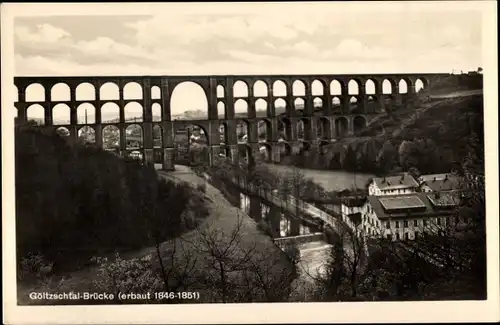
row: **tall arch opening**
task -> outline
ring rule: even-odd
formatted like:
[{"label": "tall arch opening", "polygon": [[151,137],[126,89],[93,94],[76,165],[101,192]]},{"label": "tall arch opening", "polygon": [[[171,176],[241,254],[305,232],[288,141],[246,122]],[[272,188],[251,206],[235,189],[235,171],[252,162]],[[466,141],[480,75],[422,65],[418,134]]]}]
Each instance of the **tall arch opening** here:
[{"label": "tall arch opening", "polygon": [[224,98],[225,96],[225,91],[224,86],[220,85],[218,85],[216,89],[217,97],[218,98]]},{"label": "tall arch opening", "polygon": [[51,101],[70,101],[71,99],[71,93],[70,88],[67,84],[63,83],[56,83],[51,89]]},{"label": "tall arch opening", "polygon": [[377,93],[377,88],[376,84],[372,79],[368,79],[365,84],[365,94],[368,95],[373,95]]},{"label": "tall arch opening", "polygon": [[259,142],[270,142],[272,141],[272,137],[271,129],[272,131],[272,126],[271,122],[267,119],[263,119],[258,121],[258,128],[257,126],[258,132],[258,136]]},{"label": "tall arch opening", "polygon": [[305,118],[301,118],[297,123],[297,138],[301,140],[303,140],[307,138],[307,137],[306,133],[310,126],[309,123],[310,123],[309,119]]},{"label": "tall arch opening", "polygon": [[303,115],[303,114],[305,107],[305,102],[303,98],[296,98],[294,101],[294,109],[297,114],[295,115]]},{"label": "tall arch opening", "polygon": [[284,99],[280,98],[279,98],[274,101],[275,111],[276,115],[279,115],[286,112],[286,102]]},{"label": "tall arch opening", "polygon": [[201,86],[193,82],[187,81],[179,84],[174,88],[170,99],[171,112],[173,119],[184,120],[199,120],[208,118],[208,101],[205,92]]},{"label": "tall arch opening", "polygon": [[323,96],[324,94],[324,85],[322,82],[318,80],[314,80],[311,85],[311,95],[316,96]]},{"label": "tall arch opening", "polygon": [[248,86],[244,81],[238,80],[233,85],[233,97],[248,97]]},{"label": "tall arch opening", "polygon": [[344,117],[340,117],[335,120],[335,124],[336,136],[339,137],[343,137],[347,135],[349,130],[348,129],[348,122],[347,118]]},{"label": "tall arch opening", "polygon": [[260,159],[266,162],[270,162],[272,159],[272,149],[270,145],[266,143],[260,145],[259,150]]},{"label": "tall arch opening", "polygon": [[220,141],[220,145],[224,145],[228,143],[228,127],[226,122],[222,122],[219,127]]},{"label": "tall arch opening", "polygon": [[427,87],[427,83],[424,78],[423,80],[419,78],[415,82],[415,91],[418,92],[419,92]]},{"label": "tall arch opening", "polygon": [[246,100],[242,99],[239,99],[235,101],[234,106],[235,117],[248,117],[248,103]]},{"label": "tall arch opening", "polygon": [[175,134],[174,141],[175,153],[174,160],[176,164],[191,165],[208,164],[210,160],[209,143],[207,133],[205,129],[199,125],[195,124],[188,124],[177,130]]},{"label": "tall arch opening", "polygon": [[135,82],[129,82],[124,86],[123,91],[123,98],[126,100],[133,100],[142,99],[143,97],[143,91],[142,87],[139,83]]},{"label": "tall arch opening", "polygon": [[305,96],[306,94],[306,90],[304,82],[303,82],[300,80],[295,80],[292,85],[292,90],[293,96]]},{"label": "tall arch opening", "polygon": [[263,81],[262,80],[258,80],[254,83],[253,88],[253,95],[257,97],[267,97],[268,95],[268,88],[267,84]]},{"label": "tall arch opening", "polygon": [[107,150],[118,151],[120,150],[120,136],[121,138],[120,130],[119,128],[113,125],[107,125],[109,126],[105,126],[102,130],[102,139],[103,149]]},{"label": "tall arch opening", "polygon": [[99,90],[100,98],[102,100],[118,100],[120,96],[119,86],[111,82],[107,82],[102,85]]},{"label": "tall arch opening", "polygon": [[42,106],[38,104],[33,104],[28,107],[26,113],[27,120],[33,121],[34,122],[38,125],[45,125],[45,108]]},{"label": "tall arch opening", "polygon": [[245,120],[237,120],[236,123],[236,128],[237,142],[240,143],[247,143],[249,139],[249,122]]},{"label": "tall arch opening", "polygon": [[278,128],[279,134],[281,139],[288,141],[292,141],[292,125],[291,120],[287,117],[283,117],[279,119],[278,124]]},{"label": "tall arch opening", "polygon": [[125,134],[126,148],[127,151],[142,150],[143,148],[143,130],[141,126],[137,124],[133,124],[128,126],[125,130]]},{"label": "tall arch opening", "polygon": [[399,81],[398,88],[400,94],[404,94],[408,93],[408,84],[406,80],[402,79]]},{"label": "tall arch opening", "polygon": [[101,110],[101,117],[102,123],[116,123],[120,122],[120,110],[118,105],[114,103],[110,102],[109,102],[102,105]]},{"label": "tall arch opening", "polygon": [[218,119],[225,119],[226,117],[226,107],[224,103],[225,102],[219,101],[217,104],[217,113]]},{"label": "tall arch opening", "polygon": [[154,122],[158,122],[162,121],[162,117],[163,113],[162,114],[162,109],[161,105],[157,103],[153,103],[151,107],[152,111],[152,121]]},{"label": "tall arch opening", "polygon": [[152,129],[153,137],[153,147],[156,148],[162,148],[163,140],[162,132],[162,128],[160,125],[156,124],[157,125],[154,125]]},{"label": "tall arch opening", "polygon": [[256,115],[259,116],[265,116],[267,115],[268,105],[266,100],[261,98],[259,99],[257,99],[255,103]]},{"label": "tall arch opening", "polygon": [[130,102],[125,105],[124,110],[125,122],[127,123],[131,123],[142,122],[143,120],[143,109],[142,105],[137,102]]},{"label": "tall arch opening", "polygon": [[93,128],[89,126],[84,126],[78,129],[78,137],[79,141],[85,144],[92,144],[96,142],[96,136],[94,128]]},{"label": "tall arch opening", "polygon": [[152,86],[151,89],[151,99],[161,99],[161,90],[159,86]]},{"label": "tall arch opening", "polygon": [[30,84],[25,90],[25,101],[28,102],[41,102],[45,101],[45,90],[44,88],[41,84],[37,83],[33,83],[35,84]]},{"label": "tall arch opening", "polygon": [[367,124],[366,119],[362,116],[355,116],[353,120],[353,126],[354,130],[353,130],[355,134],[359,133],[361,131],[365,128]]},{"label": "tall arch opening", "polygon": [[273,96],[276,97],[283,97],[287,95],[287,88],[285,82],[284,82],[281,80],[276,80],[273,84],[273,88],[272,86],[273,92]]},{"label": "tall arch opening", "polygon": [[335,97],[332,98],[332,106],[335,110],[336,107],[340,107],[341,103],[341,102],[340,98],[335,96]]},{"label": "tall arch opening", "polygon": [[353,111],[356,111],[358,108],[358,100],[356,96],[351,96],[349,99],[350,109],[351,113]]},{"label": "tall arch opening", "polygon": [[69,106],[63,103],[55,105],[52,109],[52,115],[53,125],[69,125],[71,121],[71,111]]},{"label": "tall arch opening", "polygon": [[77,124],[93,124],[97,121],[95,121],[96,111],[95,107],[92,104],[88,103],[81,103],[77,108]]},{"label": "tall arch opening", "polygon": [[315,97],[313,100],[313,106],[315,111],[323,109],[323,102],[322,98],[318,97]]},{"label": "tall arch opening", "polygon": [[392,84],[388,79],[384,79],[383,83],[382,84],[382,90],[383,94],[392,94],[393,89]]},{"label": "tall arch opening", "polygon": [[323,139],[327,140],[331,139],[330,128],[330,122],[328,118],[324,117],[320,117],[317,121],[317,136],[319,139]]},{"label": "tall arch opening", "polygon": [[75,90],[75,99],[78,101],[92,101],[96,100],[96,90],[93,84],[86,82],[85,82],[78,85]]},{"label": "tall arch opening", "polygon": [[351,79],[348,83],[348,94],[351,95],[358,95],[359,93],[359,85],[357,81],[353,79]]},{"label": "tall arch opening", "polygon": [[343,95],[342,91],[342,87],[341,83],[337,80],[332,80],[330,84],[330,94],[335,96],[339,96]]}]

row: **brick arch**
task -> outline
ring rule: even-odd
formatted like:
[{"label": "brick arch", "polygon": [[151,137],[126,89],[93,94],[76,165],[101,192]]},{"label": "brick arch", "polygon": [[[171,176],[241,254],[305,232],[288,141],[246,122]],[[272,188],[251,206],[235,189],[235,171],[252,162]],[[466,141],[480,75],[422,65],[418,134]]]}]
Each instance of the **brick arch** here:
[{"label": "brick arch", "polygon": [[[288,87],[287,82],[286,80],[278,79],[276,80],[274,80],[272,84],[272,93],[273,97],[284,97],[288,95]],[[279,88],[277,92],[277,87],[280,85],[284,86],[284,92],[281,90]]]},{"label": "brick arch", "polygon": [[[242,79],[237,79],[233,84],[232,91],[233,89],[233,97],[238,98],[245,97],[243,98],[248,98],[250,94],[249,91],[249,84],[246,80]],[[243,87],[245,88],[241,88],[241,93],[237,88],[238,86]]]},{"label": "brick arch", "polygon": [[71,89],[69,85],[67,83],[63,82],[58,82],[51,87],[50,92],[50,101],[70,101],[71,99]]},{"label": "brick arch", "polygon": [[75,99],[78,101],[91,101],[96,100],[96,89],[95,85],[89,82],[82,82],[77,85],[75,89]]},{"label": "brick arch", "polygon": [[[328,87],[324,80],[317,78],[313,80],[312,80],[309,88],[310,90],[310,95],[315,96],[325,96],[327,92],[328,91],[326,91]],[[315,90],[316,87],[316,92]]]},{"label": "brick arch", "polygon": [[[306,96],[307,92],[307,84],[304,80],[300,79],[294,79],[292,83],[292,95],[294,96],[298,96],[302,97]],[[300,85],[300,89],[296,89],[296,87],[299,87]]]},{"label": "brick arch", "polygon": [[332,79],[329,84],[329,87],[330,95],[335,96],[342,96],[347,95],[346,90],[346,85],[344,81],[340,79]]},{"label": "brick arch", "polygon": [[45,95],[45,88],[43,84],[42,83],[34,82],[26,86],[25,91],[25,98],[26,102],[42,102],[47,100],[46,96]]},{"label": "brick arch", "polygon": [[259,79],[255,81],[252,86],[253,91],[253,95],[256,97],[268,97],[268,90],[269,86],[268,84],[265,80]]}]

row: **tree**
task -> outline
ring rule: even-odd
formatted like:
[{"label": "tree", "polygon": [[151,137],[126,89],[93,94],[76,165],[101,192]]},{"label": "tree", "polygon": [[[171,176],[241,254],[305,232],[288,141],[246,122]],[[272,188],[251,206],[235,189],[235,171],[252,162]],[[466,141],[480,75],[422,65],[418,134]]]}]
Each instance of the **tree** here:
[{"label": "tree", "polygon": [[359,166],[356,151],[350,146],[349,145],[345,154],[344,159],[342,163],[342,169],[349,171],[354,171],[358,170]]},{"label": "tree", "polygon": [[393,145],[390,140],[386,140],[381,148],[376,160],[379,170],[383,173],[387,172],[392,169],[395,164],[399,158],[398,153],[396,149]]}]

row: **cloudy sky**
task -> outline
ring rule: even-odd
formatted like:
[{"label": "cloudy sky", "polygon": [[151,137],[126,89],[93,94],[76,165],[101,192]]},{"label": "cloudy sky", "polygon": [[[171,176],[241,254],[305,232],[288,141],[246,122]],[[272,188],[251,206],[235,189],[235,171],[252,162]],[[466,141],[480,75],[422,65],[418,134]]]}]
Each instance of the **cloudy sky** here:
[{"label": "cloudy sky", "polygon": [[187,10],[187,5],[170,7],[166,5],[148,15],[108,15],[15,17],[14,24],[15,75],[61,76],[66,75],[231,74],[276,74],[430,72],[448,72],[475,69],[481,65],[481,12],[456,11],[377,10],[376,5],[370,10],[358,10],[346,3],[333,3],[313,4],[290,3],[286,4],[238,4],[229,12]]}]

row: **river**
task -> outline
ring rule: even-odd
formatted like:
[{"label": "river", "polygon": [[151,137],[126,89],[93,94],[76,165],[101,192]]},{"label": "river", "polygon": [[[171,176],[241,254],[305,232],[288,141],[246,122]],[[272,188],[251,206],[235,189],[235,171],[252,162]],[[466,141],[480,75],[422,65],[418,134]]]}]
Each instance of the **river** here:
[{"label": "river", "polygon": [[[328,191],[340,191],[345,189],[360,188],[365,188],[368,182],[374,175],[370,174],[356,173],[341,171],[318,170],[303,168],[298,168],[307,178],[311,178],[316,183]],[[295,167],[284,165],[266,164],[271,170],[280,173],[290,172]]]}]

